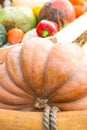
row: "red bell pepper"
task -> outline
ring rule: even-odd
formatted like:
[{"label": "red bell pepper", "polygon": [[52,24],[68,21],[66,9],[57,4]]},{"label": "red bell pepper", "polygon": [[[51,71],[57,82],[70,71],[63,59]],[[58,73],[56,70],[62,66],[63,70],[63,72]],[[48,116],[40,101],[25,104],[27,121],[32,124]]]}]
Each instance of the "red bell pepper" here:
[{"label": "red bell pepper", "polygon": [[38,36],[42,37],[46,37],[51,36],[58,32],[58,29],[59,27],[57,23],[52,21],[46,20],[41,20],[36,27],[36,31]]}]

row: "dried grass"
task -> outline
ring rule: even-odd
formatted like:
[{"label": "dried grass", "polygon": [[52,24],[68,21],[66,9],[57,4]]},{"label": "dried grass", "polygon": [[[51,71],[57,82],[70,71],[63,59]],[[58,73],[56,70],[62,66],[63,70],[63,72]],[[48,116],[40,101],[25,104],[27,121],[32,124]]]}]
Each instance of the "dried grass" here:
[{"label": "dried grass", "polygon": [[87,31],[86,31],[75,40],[73,42],[79,45],[79,46],[83,46],[86,42],[87,44]]}]

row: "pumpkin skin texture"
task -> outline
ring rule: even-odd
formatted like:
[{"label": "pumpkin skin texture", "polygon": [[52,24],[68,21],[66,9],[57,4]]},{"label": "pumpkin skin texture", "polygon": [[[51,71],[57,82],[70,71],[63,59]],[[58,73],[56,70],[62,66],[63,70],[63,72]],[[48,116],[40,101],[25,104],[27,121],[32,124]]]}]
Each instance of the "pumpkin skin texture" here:
[{"label": "pumpkin skin texture", "polygon": [[5,62],[0,65],[0,90],[1,88],[0,95],[0,108],[22,110],[37,110],[36,105],[38,97],[39,99],[44,101],[46,100],[48,105],[53,106],[57,106],[60,110],[64,111],[73,110],[80,110],[87,109],[87,83],[86,79],[87,75],[87,60],[86,62],[87,53],[85,54],[84,50],[77,45],[69,43],[57,43],[55,44],[51,41],[50,40],[38,37],[36,37],[29,40],[21,46],[15,46],[11,49],[8,51]]}]

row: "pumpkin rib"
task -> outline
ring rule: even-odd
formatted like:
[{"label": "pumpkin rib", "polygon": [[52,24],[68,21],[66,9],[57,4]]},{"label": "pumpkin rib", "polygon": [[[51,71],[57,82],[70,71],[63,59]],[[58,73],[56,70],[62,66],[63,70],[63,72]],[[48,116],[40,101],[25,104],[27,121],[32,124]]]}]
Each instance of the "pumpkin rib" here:
[{"label": "pumpkin rib", "polygon": [[70,111],[74,110],[72,111],[77,110],[86,110],[87,108],[87,95],[86,95],[81,98],[77,100],[71,102],[63,103],[53,103],[49,105],[54,106],[58,107],[61,111],[67,111],[72,110]]},{"label": "pumpkin rib", "polygon": [[19,58],[20,56],[20,51],[21,47],[16,47],[11,50],[10,51],[8,54],[6,64],[7,71],[9,75],[12,80],[19,88],[23,90],[27,93],[28,93],[28,96],[30,94],[31,95],[30,91],[25,82],[21,67]]},{"label": "pumpkin rib", "polygon": [[[23,94],[22,93],[19,93],[20,91],[17,92],[17,90],[16,90],[16,93],[15,93],[15,88],[16,86],[15,87],[14,86],[11,86],[12,84],[9,84],[9,80],[7,80],[7,82],[5,80],[6,79],[6,73],[4,73],[5,75],[3,79],[3,76],[2,75],[3,75],[2,71],[0,71],[1,76],[0,77],[1,80],[0,80],[0,84],[1,86],[0,88],[2,93],[0,93],[0,96],[1,98],[0,99],[3,102],[7,103],[8,104],[10,103],[10,104],[20,104],[23,103],[23,104],[30,103],[30,104],[32,103],[32,100],[28,100],[30,98],[30,96],[27,96],[27,94],[24,91]],[[4,72],[5,72],[5,64],[2,65],[3,67]],[[8,85],[10,85],[9,87],[7,87],[7,83],[8,83]],[[16,88],[16,89],[19,89],[22,91],[20,88]],[[22,97],[19,95],[22,94]],[[32,99],[34,100],[32,95]],[[9,76],[8,76],[8,79],[9,79]],[[12,82],[10,81],[10,83]],[[2,86],[4,84],[4,86]],[[11,87],[10,89],[9,87]],[[16,94],[15,96],[14,94]],[[23,97],[24,94],[24,97]],[[13,88],[11,89],[11,88]],[[9,91],[9,90],[11,90]],[[14,85],[14,84],[13,84]],[[17,93],[18,93],[18,94]]]},{"label": "pumpkin rib", "polygon": [[[14,83],[10,78],[8,75],[7,71],[6,70],[5,64],[3,64],[0,68],[0,80],[1,78],[0,83],[7,92],[8,90],[8,92],[20,97],[26,98],[30,98],[34,97],[30,95],[16,85]],[[3,78],[4,76],[4,80]]]},{"label": "pumpkin rib", "polygon": [[[12,80],[14,83],[15,85],[16,83],[17,87],[23,91],[24,91],[25,94],[26,92],[25,98],[26,96],[30,99],[33,99],[34,95],[33,91],[31,94],[31,91],[28,86],[27,86],[25,81],[24,78],[22,71],[21,66],[19,62],[20,60],[19,56],[21,47],[17,46],[19,47],[12,48],[9,52],[7,57],[6,66],[7,71],[9,76]],[[19,76],[16,75],[19,74]],[[14,68],[15,66],[15,70]],[[19,93],[18,94],[19,96]]]},{"label": "pumpkin rib", "polygon": [[[51,94],[52,93],[56,93],[50,90],[52,89],[48,90],[49,95],[48,93],[47,95],[47,86],[45,85],[48,83],[44,80],[46,80],[47,70],[49,67],[50,58],[51,52],[53,48],[51,48],[49,54],[47,58],[46,67],[45,66],[44,76],[45,78],[43,80],[43,87],[41,88],[43,88],[42,92],[43,90],[43,95],[45,95],[44,98],[45,96],[47,100]],[[49,88],[51,86],[49,85],[48,85]],[[46,86],[46,90],[44,87]],[[49,75],[48,78],[49,80]],[[53,78],[54,78],[54,77],[53,76]],[[51,81],[50,82],[51,84]],[[55,91],[56,91],[56,90],[55,89]],[[46,84],[45,83],[46,82]]]},{"label": "pumpkin rib", "polygon": [[[22,55],[23,51],[24,49],[25,51],[24,44],[22,48],[21,47],[20,58],[20,62],[23,75],[25,81],[27,85],[31,91],[36,97],[37,94],[36,93],[32,88],[29,82],[27,82],[25,76],[24,69],[26,69],[26,67],[23,67],[23,60],[22,62],[23,56],[22,57],[23,53]],[[27,54],[26,56],[28,57]],[[25,65],[25,64],[24,63],[24,65]]]},{"label": "pumpkin rib", "polygon": [[2,102],[0,102],[0,109],[4,109],[2,108],[6,109],[17,110],[22,110],[27,109],[28,106],[28,109],[32,109],[32,107],[28,105],[14,104],[16,105],[11,104],[13,105],[9,104],[11,105],[7,104],[6,104]]},{"label": "pumpkin rib", "polygon": [[[59,44],[55,44],[52,48],[49,55],[48,62],[48,66],[46,70],[45,79],[43,85],[44,91],[42,91],[46,93],[44,93],[46,96],[47,99],[51,94],[52,93],[56,93],[54,92],[58,90],[56,89],[59,89],[68,79],[71,74],[72,73],[73,73],[78,66],[78,58],[79,60],[83,57],[79,56],[81,57],[77,56],[75,58],[75,60],[74,60],[70,58],[72,56],[73,58],[76,54],[76,52],[75,52],[73,47],[71,53],[69,50],[71,49],[72,45],[70,44],[64,43],[66,44],[60,43]],[[73,65],[74,63],[76,68],[73,67]],[[79,54],[80,52],[82,50],[79,50]],[[69,68],[66,66],[70,66]],[[63,44],[64,48],[62,46]],[[65,61],[69,60],[68,61],[68,62]],[[49,89],[50,86],[50,91]],[[77,49],[77,46],[76,47]]]},{"label": "pumpkin rib", "polygon": [[[26,78],[25,78],[24,78],[26,83],[31,90],[34,94],[35,95],[37,95],[34,89],[33,89],[28,81],[26,81]],[[20,60],[21,64],[21,67],[23,70],[23,66],[22,63],[23,65],[22,58],[22,50],[21,53],[21,62]],[[24,76],[25,77],[25,73],[23,73]],[[25,70],[21,71],[24,72],[24,71]],[[26,70],[26,67],[25,68]]]},{"label": "pumpkin rib", "polygon": [[[58,101],[56,102],[56,101],[51,101],[51,99],[50,98],[52,98],[55,97],[56,94],[58,96],[57,94],[58,94],[59,91],[61,91],[61,89],[65,86],[65,84],[67,84],[68,81],[71,80],[72,77],[72,78],[77,69],[74,72],[72,72],[72,74],[69,76],[69,78],[66,80],[64,84],[61,85],[61,87],[58,88],[59,89],[54,91],[55,92],[48,95],[50,102],[55,102],[55,103],[61,102],[61,99],[57,99]],[[68,100],[64,98],[63,100],[65,102],[64,100]],[[65,96],[65,95],[62,95]],[[67,102],[67,101],[66,101]]]},{"label": "pumpkin rib", "polygon": [[[87,94],[87,89],[86,85],[87,87],[86,83],[87,85],[86,79],[85,81],[80,79],[83,79],[80,77],[84,76],[82,77],[87,77],[87,71],[86,67],[82,67],[81,69],[81,65],[80,63],[79,68],[77,68],[74,72],[68,79],[65,83],[65,84],[62,85],[61,88],[60,88],[51,95],[49,96],[49,100],[52,102],[68,102],[76,100],[82,97]],[[75,81],[75,79],[77,76],[77,81]],[[79,75],[81,72],[81,76]],[[74,80],[75,82],[73,85]],[[71,85],[72,83],[72,87]],[[79,88],[80,86],[80,90]]]},{"label": "pumpkin rib", "polygon": [[45,91],[44,90],[44,83],[46,74],[46,70],[48,66],[48,63],[51,50],[54,45],[52,47],[51,45],[50,51],[49,49],[48,54],[46,58],[45,65],[43,71],[42,84],[42,86],[43,98],[47,98],[46,95],[43,95],[47,92]]},{"label": "pumpkin rib", "polygon": [[[48,39],[44,39],[45,41],[43,44],[43,40],[42,38],[38,38],[41,40],[39,42],[38,39],[35,38],[31,39],[30,39],[29,42],[25,43],[22,48],[21,53],[21,63],[23,70],[23,74],[24,72],[26,82],[29,83],[29,84],[32,89],[36,94],[36,95],[40,97],[43,96],[42,91],[43,75],[46,59],[47,61],[47,56],[49,52],[50,48],[54,45],[50,40],[50,44]],[[36,62],[37,64],[37,65],[35,64]],[[38,45],[38,49],[37,47]],[[47,45],[47,49],[46,47]]]},{"label": "pumpkin rib", "polygon": [[[87,68],[87,62],[86,61],[87,61],[86,54],[85,53],[83,53],[84,55],[83,55],[83,58],[81,59],[81,61],[79,61],[79,66],[75,72],[76,73],[76,76],[74,76],[74,74],[73,74],[73,78],[76,78],[72,80],[75,81],[75,85],[73,84],[72,85],[74,87],[76,85],[76,87],[74,91],[77,91],[78,92],[77,94],[79,94],[79,96],[75,94],[75,95],[73,95],[73,99],[72,99],[72,93],[74,92],[70,91],[70,86],[71,86],[71,83],[69,83],[68,82],[63,85],[61,88],[58,89],[58,91],[55,92],[55,93],[53,93],[53,95],[51,95],[49,98],[51,97],[51,99],[50,99],[51,102],[53,101],[53,102],[56,102],[56,101],[53,100],[56,97],[58,101],[57,102],[70,102],[70,101],[74,101],[75,99],[78,99],[84,96],[87,94],[86,89],[87,89],[86,84],[87,84],[86,80],[85,80],[86,78],[85,77],[87,77],[86,75],[87,75],[87,69],[86,69]],[[75,79],[77,79],[77,83],[80,81],[80,85],[79,84],[76,85],[76,80]],[[79,78],[80,78],[80,80],[78,80],[78,76],[80,76]],[[66,86],[66,89],[64,89],[64,86]],[[61,93],[61,89],[63,91],[63,93]],[[55,95],[58,95],[58,97],[55,96]],[[77,87],[78,89],[76,90]],[[78,87],[78,85],[80,86]],[[84,86],[86,87],[84,88]],[[57,92],[59,92],[59,94]],[[69,96],[67,97],[67,95]],[[84,51],[84,50],[81,50]],[[81,73],[81,76],[80,76]],[[51,101],[52,98],[52,101]],[[79,88],[80,87],[80,89]],[[68,89],[66,90],[66,89]],[[82,90],[80,91],[80,90]],[[60,98],[60,97],[62,97]],[[82,75],[83,75],[83,76]],[[81,77],[81,78],[80,77]],[[69,81],[69,80],[68,80]],[[70,85],[69,85],[70,84]],[[73,89],[74,89],[74,88]],[[66,93],[65,93],[66,92]],[[76,92],[75,92],[76,93]],[[52,96],[52,97],[51,96]],[[56,99],[55,100],[56,100]]]},{"label": "pumpkin rib", "polygon": [[[44,69],[42,81],[43,85],[42,86],[43,97],[46,98],[47,98],[46,95],[46,91],[44,89],[44,83],[46,74],[46,70],[48,66],[48,64],[49,54],[47,57],[47,60],[46,60]],[[50,55],[50,52],[49,53]]]},{"label": "pumpkin rib", "polygon": [[6,103],[10,105],[11,104],[29,104],[30,101],[26,98],[19,97],[10,93],[7,91],[1,86],[0,87],[0,91],[3,93],[0,93],[0,99],[1,101]]}]

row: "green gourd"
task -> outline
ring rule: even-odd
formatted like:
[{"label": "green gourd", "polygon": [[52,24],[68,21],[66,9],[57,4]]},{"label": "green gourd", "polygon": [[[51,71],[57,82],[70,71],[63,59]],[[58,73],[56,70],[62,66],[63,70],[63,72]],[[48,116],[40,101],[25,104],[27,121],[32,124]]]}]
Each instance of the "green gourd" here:
[{"label": "green gourd", "polygon": [[5,28],[1,23],[0,25],[0,46],[1,46],[6,43],[6,38],[7,32]]},{"label": "green gourd", "polygon": [[11,45],[11,43],[9,42],[7,42],[0,47],[6,47]]}]

